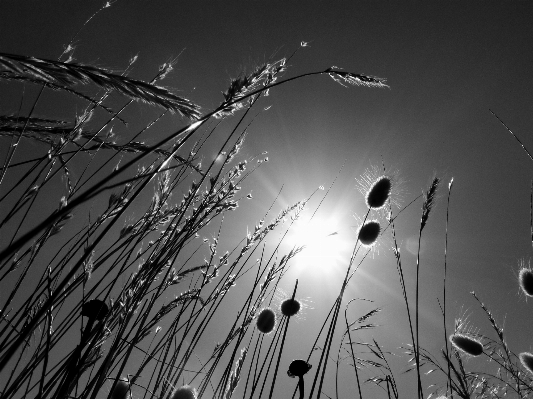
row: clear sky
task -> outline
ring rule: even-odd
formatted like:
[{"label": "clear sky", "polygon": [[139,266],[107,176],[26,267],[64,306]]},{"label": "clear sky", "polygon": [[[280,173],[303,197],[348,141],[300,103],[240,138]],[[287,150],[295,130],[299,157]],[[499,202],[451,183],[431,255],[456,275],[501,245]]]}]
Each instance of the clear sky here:
[{"label": "clear sky", "polygon": [[[219,105],[231,78],[267,60],[290,56],[303,40],[309,44],[291,59],[285,77],[335,66],[347,71],[385,77],[390,89],[342,87],[327,76],[313,76],[273,89],[258,109],[270,107],[252,123],[241,156],[246,159],[267,151],[269,160],[256,171],[243,187],[254,199],[241,203],[237,214],[227,216],[227,245],[235,245],[266,211],[283,186],[274,211],[309,196],[319,185],[327,188],[338,178],[315,216],[318,231],[337,232],[328,248],[320,239],[297,258],[281,286],[288,293],[299,278],[298,297],[307,298],[311,309],[289,329],[285,360],[306,357],[329,307],[337,294],[348,259],[347,250],[355,241],[355,228],[367,210],[355,180],[369,168],[383,164],[398,173],[403,206],[426,189],[434,173],[443,178],[437,203],[423,234],[421,254],[421,343],[436,355],[443,345],[442,320],[436,299],[442,297],[447,184],[454,178],[449,217],[448,258],[448,329],[466,310],[474,327],[493,337],[490,325],[469,293],[474,290],[504,326],[511,351],[533,351],[528,318],[532,307],[519,292],[516,278],[521,260],[529,261],[531,255],[530,196],[533,162],[489,110],[494,111],[518,135],[528,149],[533,150],[533,78],[531,72],[533,65],[533,5],[527,1],[210,1],[118,0],[88,23],[75,38],[75,61],[124,71],[133,55],[139,57],[128,76],[149,81],[161,63],[178,56],[174,72],[163,83],[202,106],[203,113]],[[0,0],[0,52],[56,59],[68,41],[100,6],[100,1],[48,1]],[[399,345],[410,341],[390,237],[386,232],[372,256],[364,261],[349,287],[344,300],[363,296],[384,309],[374,321],[381,326],[358,337],[361,341],[375,337],[384,347],[400,355]],[[421,200],[417,201],[401,214],[396,225],[410,299],[414,298],[414,278]],[[50,101],[42,101],[34,114],[72,118],[83,106],[62,96],[47,94]],[[21,100],[21,86],[0,82],[0,113],[16,113]],[[142,138],[151,144],[183,125],[185,121],[176,116],[167,118]],[[155,116],[160,111],[135,103],[125,115],[134,127]],[[403,397],[409,398],[415,387],[409,377],[401,376],[406,364],[405,356],[393,361]],[[299,234],[289,235],[285,251],[314,227],[304,225],[326,191],[319,191],[311,202]],[[341,397],[354,397],[353,369],[344,363],[341,367]],[[32,156],[39,146],[26,144],[17,152],[17,162]],[[36,90],[27,87],[22,108],[26,113]],[[334,397],[334,363],[324,393]],[[282,370],[279,392],[295,384]],[[3,163],[8,139],[0,137],[0,155]],[[117,124],[116,136],[127,139],[129,131]],[[206,161],[217,155],[214,147],[204,153]],[[351,307],[352,319],[369,309],[356,310],[357,305]],[[221,130],[233,126],[230,119]]]}]

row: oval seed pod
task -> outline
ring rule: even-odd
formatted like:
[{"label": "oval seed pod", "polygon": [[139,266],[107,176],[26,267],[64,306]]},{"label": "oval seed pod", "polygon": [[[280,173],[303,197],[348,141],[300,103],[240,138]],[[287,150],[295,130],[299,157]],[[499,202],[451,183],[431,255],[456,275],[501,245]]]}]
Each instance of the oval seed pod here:
[{"label": "oval seed pod", "polygon": [[532,270],[528,268],[522,268],[519,273],[519,283],[520,287],[526,296],[533,297],[533,270]]},{"label": "oval seed pod", "polygon": [[358,234],[359,241],[365,246],[372,246],[375,242],[379,235],[381,230],[379,222],[374,220],[372,221],[367,221],[364,225],[360,227]]},{"label": "oval seed pod", "polygon": [[268,334],[274,329],[276,322],[276,316],[273,310],[269,308],[266,308],[262,310],[257,318],[256,324],[257,328],[261,333]]},{"label": "oval seed pod", "polygon": [[532,354],[528,352],[523,352],[519,354],[519,358],[521,363],[526,370],[533,374],[533,354]]},{"label": "oval seed pod", "polygon": [[483,352],[483,346],[480,342],[475,339],[465,335],[456,333],[450,336],[450,341],[455,348],[468,355],[473,356],[480,356]]},{"label": "oval seed pod", "polygon": [[280,308],[283,315],[290,317],[296,315],[300,310],[301,306],[300,302],[295,299],[290,298],[283,301]]},{"label": "oval seed pod", "polygon": [[195,388],[194,388],[189,385],[183,385],[182,387],[176,388],[173,392],[171,396],[171,399],[195,399],[197,398],[197,394]]},{"label": "oval seed pod", "polygon": [[390,178],[386,176],[381,176],[373,183],[366,195],[365,201],[368,207],[377,210],[383,207],[390,195],[392,187],[392,183]]},{"label": "oval seed pod", "polygon": [[130,386],[127,380],[122,379],[116,382],[116,384],[111,395],[111,399],[128,399],[131,397],[130,392]]}]

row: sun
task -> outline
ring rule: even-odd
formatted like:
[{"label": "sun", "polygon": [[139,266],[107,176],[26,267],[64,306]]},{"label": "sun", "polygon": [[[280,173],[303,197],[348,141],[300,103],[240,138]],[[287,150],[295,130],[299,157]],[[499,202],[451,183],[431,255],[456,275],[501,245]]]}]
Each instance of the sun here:
[{"label": "sun", "polygon": [[327,259],[337,259],[345,255],[346,251],[349,246],[349,241],[346,235],[346,230],[339,227],[340,223],[334,218],[321,218],[316,216],[311,220],[299,220],[292,226],[289,235],[289,240],[292,246],[304,246],[305,248],[298,257],[304,258],[308,261],[313,259],[323,261]]}]

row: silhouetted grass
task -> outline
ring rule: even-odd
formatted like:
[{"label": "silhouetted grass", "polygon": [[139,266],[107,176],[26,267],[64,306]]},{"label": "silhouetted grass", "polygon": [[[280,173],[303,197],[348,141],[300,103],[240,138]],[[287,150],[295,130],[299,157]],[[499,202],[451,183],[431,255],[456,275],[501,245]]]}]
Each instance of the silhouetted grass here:
[{"label": "silhouetted grass", "polygon": [[[355,299],[345,300],[345,289],[380,237],[390,229],[395,259],[410,330],[407,334],[411,369],[416,369],[418,398],[427,397],[421,374],[426,367],[442,373],[443,387],[437,387],[430,396],[476,398],[533,395],[532,356],[529,352],[513,353],[489,309],[475,296],[496,334],[496,339],[469,330],[459,318],[439,360],[420,345],[419,296],[420,247],[422,233],[435,201],[439,178],[434,178],[424,196],[419,231],[414,314],[409,301],[395,227],[394,205],[398,180],[388,174],[363,174],[364,197],[368,210],[355,235],[342,284],[311,349],[301,348],[302,358],[291,363],[282,362],[284,344],[295,339],[288,334],[290,320],[303,308],[294,291],[278,305],[272,300],[293,259],[304,248],[296,247],[283,254],[280,249],[285,236],[315,193],[271,216],[271,209],[250,222],[255,226],[238,242],[227,245],[224,217],[231,212],[239,212],[239,202],[253,198],[242,190],[268,157],[259,156],[243,159],[240,153],[249,127],[244,120],[269,89],[309,76],[327,75],[340,84],[376,88],[388,87],[382,78],[349,72],[333,67],[285,78],[289,57],[268,61],[231,80],[218,107],[202,114],[198,105],[159,85],[172,70],[173,62],[162,64],[149,82],[129,78],[123,73],[61,59],[69,50],[56,61],[0,52],[0,78],[11,84],[38,85],[41,89],[28,115],[12,114],[0,115],[0,136],[8,149],[0,174],[0,233],[4,242],[0,252],[1,315],[0,332],[1,398],[163,398],[167,399],[243,397],[285,397],[291,393],[278,391],[276,383],[285,372],[298,379],[293,395],[321,397],[331,361],[335,361],[330,355],[339,322],[343,327],[335,365],[336,397],[340,397],[338,387],[339,369],[346,361],[354,370],[358,397],[363,398],[365,382],[380,387],[389,399],[403,397],[388,358],[394,354],[376,342],[360,342],[354,336],[360,331],[378,327],[369,321],[381,309],[374,309],[350,322],[347,309]],[[44,90],[52,90],[85,102],[86,109],[71,122],[52,115],[38,116],[33,114]],[[111,128],[113,121],[128,123],[121,113],[133,101],[163,108],[160,115],[133,132],[126,143],[117,143]],[[154,127],[168,111],[183,115],[182,126],[152,145],[137,141],[140,134]],[[220,133],[219,119],[233,121],[233,126],[217,149],[218,157],[210,162],[207,154],[211,136]],[[484,357],[499,368],[495,373],[468,371],[463,358],[468,356]],[[224,314],[230,327],[204,360],[196,355],[221,330],[216,317]],[[523,268],[518,281],[524,294],[531,296],[531,270]],[[15,153],[22,152],[27,141],[44,150],[38,154],[24,153],[26,159],[13,164]],[[102,104],[114,92],[129,99],[125,106]],[[104,90],[100,96],[85,93],[79,85],[91,85]],[[54,182],[63,179],[67,192],[56,192]],[[445,259],[443,315],[446,319],[446,263]],[[243,301],[229,300],[228,292],[238,290]],[[282,237],[268,242],[274,230],[284,230]],[[338,320],[343,302],[345,306],[344,323]],[[55,203],[52,212],[43,204]]]}]

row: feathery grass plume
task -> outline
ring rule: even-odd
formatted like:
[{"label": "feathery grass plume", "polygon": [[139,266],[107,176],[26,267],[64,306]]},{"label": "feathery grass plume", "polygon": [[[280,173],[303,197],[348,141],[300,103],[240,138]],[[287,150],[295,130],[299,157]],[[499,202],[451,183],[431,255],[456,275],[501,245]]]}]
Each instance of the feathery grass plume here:
[{"label": "feathery grass plume", "polygon": [[259,314],[257,318],[256,324],[257,328],[260,332],[264,334],[268,334],[273,331],[276,323],[276,314],[272,309],[268,308],[264,308]]},{"label": "feathery grass plume", "polygon": [[301,306],[300,302],[297,300],[292,298],[288,298],[281,303],[280,309],[283,315],[289,317],[296,315],[300,310]]},{"label": "feathery grass plume", "polygon": [[431,210],[433,207],[435,202],[435,198],[438,187],[440,180],[438,177],[434,177],[430,186],[428,190],[424,195],[424,201],[422,209],[422,215],[421,220],[420,231],[422,231],[426,224]]},{"label": "feathery grass plume", "polygon": [[172,393],[170,397],[172,399],[195,399],[197,398],[197,394],[196,389],[192,387],[189,385],[184,385],[180,387],[175,389]]},{"label": "feathery grass plume", "polygon": [[93,83],[107,90],[115,90],[124,95],[136,100],[141,100],[149,104],[161,106],[173,112],[177,112],[192,120],[196,120],[200,117],[199,106],[187,99],[175,95],[165,88],[112,73],[105,69],[87,65],[61,62],[11,54],[0,53],[0,66],[16,75],[23,76],[27,75],[41,79],[48,83],[68,85]]},{"label": "feathery grass plume", "polygon": [[519,283],[520,287],[526,296],[531,297],[533,297],[533,271],[529,268],[524,267],[520,270],[519,275]]},{"label": "feathery grass plume", "polygon": [[236,365],[234,372],[232,372],[224,395],[224,399],[230,399],[232,396],[239,383],[242,369],[246,356],[247,352],[247,348],[242,348],[240,358],[237,360]]},{"label": "feathery grass plume", "polygon": [[[222,93],[224,97],[224,101],[222,104],[222,109],[214,115],[217,118],[233,115],[237,111],[243,108],[244,104],[238,101],[241,98],[263,86],[267,86],[273,84],[278,79],[278,75],[282,73],[286,70],[286,59],[284,58],[271,63],[264,63],[256,67],[251,73],[247,74],[242,73],[236,78],[231,80],[230,85],[226,91]],[[266,97],[268,94],[268,88],[264,93]]]},{"label": "feathery grass plume", "polygon": [[25,82],[31,83],[36,85],[43,86],[50,89],[54,91],[63,91],[76,96],[83,99],[95,107],[100,108],[104,110],[110,114],[114,114],[114,117],[126,126],[129,124],[116,113],[113,109],[102,104],[98,101],[89,96],[83,94],[77,91],[66,86],[54,84],[45,81],[40,79],[36,79],[26,76],[19,76],[8,71],[2,71],[0,74],[0,79]]},{"label": "feathery grass plume", "polygon": [[358,232],[358,238],[362,245],[369,247],[373,245],[376,241],[380,233],[381,229],[379,222],[375,220],[371,220],[373,221],[368,221],[363,225],[360,228]]},{"label": "feathery grass plume", "polygon": [[528,370],[532,375],[533,373],[533,354],[528,352],[523,352],[519,354],[519,358],[521,363],[526,370]]},{"label": "feathery grass plume", "polygon": [[353,86],[362,86],[376,88],[391,88],[385,83],[387,79],[374,76],[360,74],[350,73],[339,70],[339,68],[333,66],[327,69],[326,71],[333,80],[338,83],[344,86],[343,82]]},{"label": "feathery grass plume", "polygon": [[483,345],[477,340],[473,338],[462,334],[456,333],[451,335],[449,339],[452,344],[455,348],[468,355],[476,357],[483,353]]},{"label": "feathery grass plume", "polygon": [[130,385],[126,379],[122,379],[118,381],[117,382],[111,394],[111,399],[130,399],[131,397]]}]

